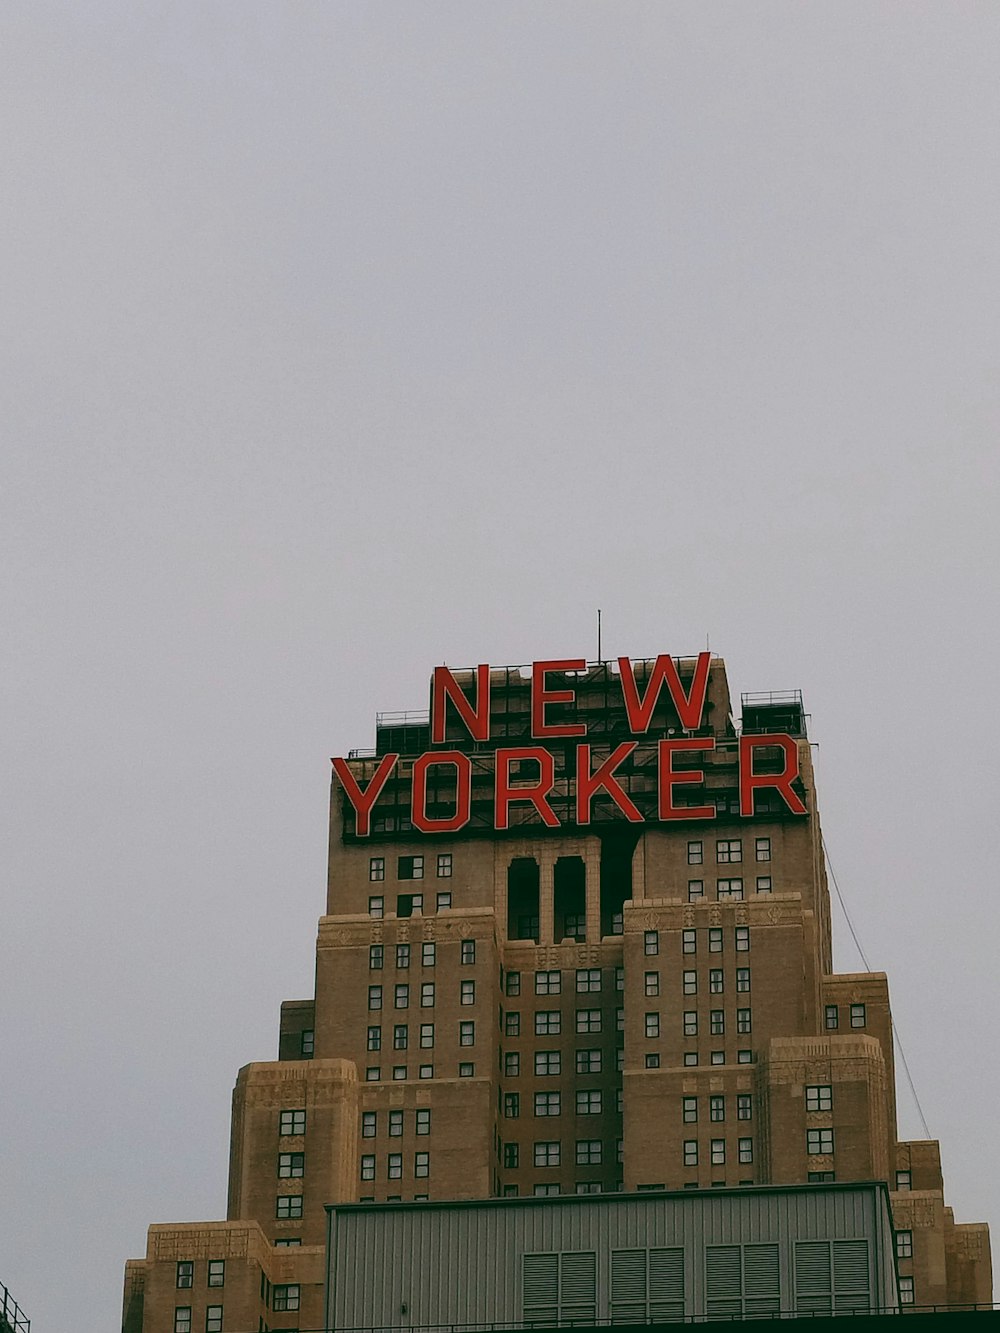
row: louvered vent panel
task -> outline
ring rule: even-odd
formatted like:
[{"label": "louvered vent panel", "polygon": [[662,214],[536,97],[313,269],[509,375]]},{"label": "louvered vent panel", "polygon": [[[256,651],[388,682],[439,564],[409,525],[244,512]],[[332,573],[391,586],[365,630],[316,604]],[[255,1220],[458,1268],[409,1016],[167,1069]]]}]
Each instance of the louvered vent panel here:
[{"label": "louvered vent panel", "polygon": [[779,1263],[778,1246],[770,1244],[751,1244],[744,1247],[743,1258],[744,1269],[743,1288],[745,1299],[745,1315],[754,1316],[777,1312],[780,1308]]},{"label": "louvered vent panel", "polygon": [[644,1303],[646,1299],[646,1251],[642,1249],[614,1250],[611,1257],[611,1303],[613,1307],[619,1304],[627,1304],[632,1305]]},{"label": "louvered vent panel", "polygon": [[555,1324],[558,1310],[558,1256],[554,1254],[525,1254],[523,1258],[523,1312],[524,1322],[530,1324]]},{"label": "louvered vent panel", "polygon": [[596,1317],[596,1252],[571,1252],[560,1255],[560,1295],[559,1310],[561,1323],[593,1323]]},{"label": "louvered vent panel", "polygon": [[684,1252],[682,1247],[665,1249],[652,1249],[649,1253],[649,1318],[654,1323],[684,1319]]},{"label": "louvered vent panel", "polygon": [[714,1246],[706,1248],[706,1295],[709,1300],[719,1300],[741,1296],[741,1262],[739,1246]]},{"label": "louvered vent panel", "polygon": [[796,1296],[824,1295],[828,1296],[831,1292],[831,1276],[829,1243],[825,1241],[802,1241],[795,1244]]},{"label": "louvered vent panel", "polygon": [[833,1241],[833,1288],[837,1294],[863,1291],[867,1292],[869,1288],[869,1273],[868,1244],[866,1240]]}]

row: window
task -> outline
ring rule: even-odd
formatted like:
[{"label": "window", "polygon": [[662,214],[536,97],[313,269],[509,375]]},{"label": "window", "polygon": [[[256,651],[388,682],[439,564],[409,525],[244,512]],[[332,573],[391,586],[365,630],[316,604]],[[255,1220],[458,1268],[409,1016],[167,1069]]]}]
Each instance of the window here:
[{"label": "window", "polygon": [[828,1030],[835,1030],[839,1028],[839,1010],[837,1005],[825,1005],[825,1028]]},{"label": "window", "polygon": [[578,1049],[576,1053],[576,1073],[600,1073],[602,1068],[602,1053],[600,1049]]},{"label": "window", "polygon": [[439,854],[437,857],[437,877],[451,877],[453,862],[452,854]]},{"label": "window", "polygon": [[912,1230],[904,1230],[895,1232],[896,1259],[912,1258],[913,1251],[912,1242]]},{"label": "window", "polygon": [[418,1075],[420,1079],[431,1079],[434,1075],[433,1065],[429,1064],[423,1064],[419,1066]]},{"label": "window", "polygon": [[710,953],[722,952],[723,948],[723,932],[721,928],[710,928],[708,933],[709,937],[709,943],[708,947]]},{"label": "window", "polygon": [[292,1248],[301,1246],[301,1238],[295,1237],[280,1237],[275,1239],[274,1244],[276,1248]]},{"label": "window", "polygon": [[808,1129],[806,1135],[808,1155],[825,1155],[832,1154],[834,1150],[834,1137],[833,1130],[829,1128],[821,1129]]},{"label": "window", "polygon": [[901,1276],[899,1279],[899,1295],[901,1304],[910,1304],[914,1303],[914,1278],[911,1276]]},{"label": "window", "polygon": [[755,859],[759,862],[769,862],[771,859],[771,842],[770,837],[757,837],[755,840]]},{"label": "window", "polygon": [[689,1167],[698,1165],[698,1144],[697,1140],[685,1140],[683,1144],[683,1165]]},{"label": "window", "polygon": [[737,1034],[749,1034],[752,1030],[752,1011],[748,1008],[737,1009]]},{"label": "window", "polygon": [[647,955],[657,955],[659,951],[659,932],[654,930],[644,931],[644,953]]},{"label": "window", "polygon": [[576,1140],[576,1165],[598,1165],[602,1163],[602,1140]]},{"label": "window", "polygon": [[599,1194],[601,1191],[601,1186],[599,1181],[582,1181],[576,1183],[575,1190],[575,1194]]},{"label": "window", "polygon": [[370,1051],[379,1051],[381,1048],[381,1026],[369,1026],[367,1030],[367,1049]]},{"label": "window", "polygon": [[684,929],[682,932],[682,952],[685,954],[696,954],[696,931],[693,929]]},{"label": "window", "polygon": [[519,1118],[519,1093],[505,1093],[503,1099],[503,1114],[505,1118]]},{"label": "window", "polygon": [[714,1050],[710,1052],[710,1063],[713,1065],[725,1065],[725,1052],[722,1050]]},{"label": "window", "polygon": [[304,1163],[305,1157],[304,1153],[283,1153],[278,1155],[278,1166],[277,1173],[279,1178],[296,1178],[304,1176]]},{"label": "window", "polygon": [[557,1011],[536,1011],[534,1017],[534,1030],[536,1035],[558,1035],[561,1030],[561,1012]]},{"label": "window", "polygon": [[557,1092],[535,1092],[534,1097],[534,1113],[536,1117],[558,1116],[561,1112],[561,1094]]},{"label": "window", "polygon": [[460,1046],[471,1046],[475,1044],[475,1023],[471,1021],[466,1021],[459,1024],[459,1042]]},{"label": "window", "polygon": [[737,1120],[752,1120],[752,1094],[737,1094]]},{"label": "window", "polygon": [[555,1183],[549,1183],[547,1184],[534,1184],[532,1194],[536,1197],[554,1196],[559,1194],[559,1185]]},{"label": "window", "polygon": [[750,987],[751,975],[749,967],[736,969],[736,988],[737,992],[750,992]]},{"label": "window", "polygon": [[807,1172],[807,1183],[828,1183],[835,1181],[835,1173],[832,1171],[811,1171]]},{"label": "window", "polygon": [[537,971],[534,976],[534,989],[536,994],[540,995],[559,994],[561,990],[561,971],[555,970],[553,971]]},{"label": "window", "polygon": [[389,1112],[388,1131],[390,1137],[401,1137],[403,1133],[403,1110],[394,1110]]},{"label": "window", "polygon": [[750,949],[750,928],[745,926],[735,928],[735,948],[737,952],[748,952]]},{"label": "window", "polygon": [[753,1160],[753,1142],[752,1138],[740,1138],[738,1141],[738,1160],[740,1164],[752,1164]]},{"label": "window", "polygon": [[468,1077],[470,1078],[474,1076],[474,1064],[470,1062],[464,1062],[459,1064],[458,1073],[459,1077]]},{"label": "window", "polygon": [[306,1125],[306,1113],[304,1109],[297,1109],[293,1110],[282,1110],[279,1115],[279,1135],[284,1136],[295,1136],[304,1134]]},{"label": "window", "polygon": [[377,1133],[377,1112],[362,1112],[362,1138],[369,1138],[375,1137]]},{"label": "window", "polygon": [[506,973],[505,982],[505,992],[507,996],[519,996],[521,992],[521,979],[520,972],[514,971],[510,971]]},{"label": "window", "polygon": [[687,844],[687,860],[688,864],[703,864],[703,845],[701,841],[689,841]]},{"label": "window", "polygon": [[616,1008],[616,1031],[624,1034],[625,1026],[625,1011],[623,1007]]},{"label": "window", "polygon": [[556,1167],[560,1165],[560,1145],[558,1141],[534,1142],[534,1167]]},{"label": "window", "polygon": [[535,1051],[534,1061],[535,1071],[536,1076],[556,1075],[560,1074],[561,1060],[561,1053],[556,1049],[555,1051]]},{"label": "window", "polygon": [[577,1090],[576,1095],[576,1115],[589,1115],[602,1114],[602,1094],[600,1090]]},{"label": "window", "polygon": [[514,1077],[518,1077],[520,1072],[519,1063],[519,1052],[507,1052],[504,1056],[504,1075],[509,1078]]},{"label": "window", "polygon": [[805,1089],[805,1103],[807,1112],[832,1112],[832,1085],[808,1085]]},{"label": "window", "polygon": [[730,899],[743,900],[743,878],[717,879],[717,897],[720,901]]},{"label": "window", "polygon": [[424,967],[434,967],[436,963],[436,946],[434,942],[424,942],[421,947],[421,965]]},{"label": "window", "polygon": [[225,1282],[225,1260],[210,1260],[208,1263],[208,1277],[207,1286],[211,1288],[216,1288],[223,1287]]},{"label": "window", "polygon": [[406,1065],[397,1065],[392,1067],[392,1079],[395,1081],[402,1081],[406,1080],[408,1076]]},{"label": "window", "polygon": [[440,912],[451,909],[452,905],[452,892],[439,892],[436,896],[436,910]]},{"label": "window", "polygon": [[850,1022],[852,1028],[863,1028],[866,1024],[866,1008],[865,1004],[852,1004],[850,1007]]},{"label": "window", "polygon": [[475,1002],[475,981],[471,980],[467,980],[460,983],[460,1003],[463,1005],[473,1005]]},{"label": "window", "polygon": [[389,1180],[402,1178],[402,1154],[398,1153],[393,1153],[388,1155],[387,1160],[387,1176]]},{"label": "window", "polygon": [[654,997],[659,995],[659,972],[646,972],[644,975],[644,992],[646,996]]},{"label": "window", "polygon": [[396,1050],[406,1050],[408,1047],[408,1025],[404,1024],[394,1025],[393,1034],[393,1048]]},{"label": "window", "polygon": [[655,1069],[660,1067],[660,1058],[659,1053],[647,1053],[644,1058],[645,1067],[649,1069]]},{"label": "window", "polygon": [[645,1015],[645,1034],[646,1038],[658,1038],[660,1034],[660,1016],[658,1012],[647,1012]]},{"label": "window", "polygon": [[506,1169],[516,1169],[519,1164],[519,1145],[515,1143],[508,1143],[503,1145],[503,1164]]},{"label": "window", "polygon": [[475,939],[466,939],[461,942],[461,963],[464,965],[474,964],[476,960],[476,943]]},{"label": "window", "polygon": [[191,1319],[191,1307],[175,1307],[174,1333],[191,1333],[192,1326]]},{"label": "window", "polygon": [[381,1074],[380,1066],[371,1066],[366,1068],[365,1081],[380,1082]]},{"label": "window", "polygon": [[688,901],[696,901],[704,898],[704,880],[688,880]]},{"label": "window", "polygon": [[697,973],[692,970],[687,970],[683,972],[683,993],[686,995],[692,995],[697,993]]},{"label": "window", "polygon": [[737,1052],[737,1063],[744,1064],[748,1064],[753,1062],[753,1054],[752,1050],[746,1049],[739,1049]]},{"label": "window", "polygon": [[683,1066],[698,1066],[698,1056],[697,1052],[685,1052],[683,1055]]},{"label": "window", "polygon": [[576,1014],[576,1032],[579,1034],[600,1033],[602,1029],[602,1011],[598,1009],[577,1009]]},{"label": "window", "polygon": [[435,1003],[435,982],[422,982],[420,990],[420,1007],[433,1007]]},{"label": "window", "polygon": [[724,1035],[725,1031],[725,1020],[724,1011],[716,1009],[710,1011],[710,1035]]},{"label": "window", "polygon": [[721,994],[724,990],[724,974],[722,969],[711,969],[709,972],[709,992],[715,994]]},{"label": "window", "polygon": [[371,857],[369,863],[369,879],[372,881],[384,881],[385,877],[385,861],[384,857]]},{"label": "window", "polygon": [[758,894],[771,893],[772,889],[772,876],[758,876],[756,879],[756,891]]},{"label": "window", "polygon": [[395,952],[395,964],[397,969],[408,969],[410,965],[410,944],[397,944]]},{"label": "window", "polygon": [[711,1139],[711,1165],[724,1165],[726,1161],[726,1145],[724,1139]]},{"label": "window", "polygon": [[698,1119],[698,1101],[697,1097],[684,1097],[682,1100],[682,1120],[686,1123],[696,1123]]},{"label": "window", "polygon": [[417,1178],[427,1178],[430,1172],[429,1163],[429,1153],[425,1151],[415,1152],[414,1159],[414,1176]]},{"label": "window", "polygon": [[520,1035],[520,1013],[517,1011],[509,1011],[505,1014],[504,1027],[505,1035],[511,1037],[516,1037]]},{"label": "window", "polygon": [[615,987],[616,991],[624,991],[624,967],[615,967]]},{"label": "window", "polygon": [[908,1170],[901,1170],[895,1172],[895,1187],[897,1191],[908,1191],[912,1189],[912,1173]]},{"label": "window", "polygon": [[295,1311],[300,1309],[300,1284],[275,1284],[272,1290],[272,1307],[274,1311]]},{"label": "window", "polygon": [[380,1010],[382,1007],[382,989],[381,985],[373,985],[368,987],[368,1010]]},{"label": "window", "polygon": [[716,840],[716,859],[719,864],[742,862],[742,839],[732,839],[730,840]]},{"label": "window", "polygon": [[381,895],[368,898],[368,907],[369,915],[375,919],[381,919],[384,915],[384,899]]},{"label": "window", "polygon": [[303,1030],[300,1035],[300,1052],[303,1057],[311,1057],[314,1055],[315,1043],[315,1035],[314,1030]]},{"label": "window", "polygon": [[710,1120],[714,1122],[721,1122],[725,1120],[725,1098],[721,1095],[714,1095],[709,1098],[710,1112]]},{"label": "window", "polygon": [[178,1261],[176,1267],[176,1279],[175,1286],[178,1288],[189,1288],[193,1287],[194,1270],[194,1265],[193,1261]]},{"label": "window", "polygon": [[278,1219],[301,1218],[303,1214],[303,1195],[283,1195],[276,1198],[276,1215]]},{"label": "window", "polygon": [[383,968],[384,952],[384,947],[381,945],[371,945],[369,951],[369,966],[370,970],[379,970]]},{"label": "window", "polygon": [[399,1009],[404,1009],[409,1007],[409,984],[403,984],[397,984],[394,988],[394,1008]]},{"label": "window", "polygon": [[685,1011],[683,1015],[683,1035],[686,1037],[697,1036],[698,1030],[698,1016],[696,1011]]},{"label": "window", "polygon": [[601,991],[601,969],[578,969],[576,973],[576,989],[578,993],[595,993]]},{"label": "window", "polygon": [[422,879],[424,868],[422,856],[400,856],[397,863],[397,878],[401,880]]},{"label": "window", "polygon": [[616,1091],[616,1111],[619,1115],[623,1113],[623,1089],[619,1087]]}]

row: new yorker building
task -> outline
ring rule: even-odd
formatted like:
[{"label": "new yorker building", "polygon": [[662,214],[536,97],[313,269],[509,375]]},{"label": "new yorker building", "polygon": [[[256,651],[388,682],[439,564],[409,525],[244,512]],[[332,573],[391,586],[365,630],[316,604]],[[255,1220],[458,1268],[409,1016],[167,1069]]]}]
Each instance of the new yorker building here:
[{"label": "new yorker building", "polygon": [[124,1329],[129,1333],[251,1333],[255,1329],[317,1329],[324,1319],[326,1205],[886,1181],[890,1189],[901,1302],[916,1306],[992,1299],[987,1227],[956,1224],[944,1200],[937,1142],[897,1142],[891,1020],[885,975],[833,973],[829,900],[805,714],[798,693],[744,696],[737,727],[722,659],[698,658],[536,663],[532,667],[433,672],[429,714],[379,714],[374,749],[334,759],[327,908],[318,926],[315,997],[282,1004],[278,1061],[244,1066],[234,1092],[227,1222],[154,1225],[145,1258],[126,1265]]}]

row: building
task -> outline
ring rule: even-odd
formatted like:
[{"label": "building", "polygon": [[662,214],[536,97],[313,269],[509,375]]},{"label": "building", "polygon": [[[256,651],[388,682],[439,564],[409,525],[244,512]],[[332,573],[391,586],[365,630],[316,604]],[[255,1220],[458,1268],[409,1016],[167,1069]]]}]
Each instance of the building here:
[{"label": "building", "polygon": [[723,661],[704,655],[592,664],[576,660],[514,668],[433,672],[429,714],[379,714],[375,749],[334,760],[327,909],[318,926],[315,995],[282,1005],[277,1061],[243,1067],[234,1092],[227,1222],[151,1227],[146,1257],[126,1265],[125,1333],[252,1333],[253,1329],[319,1329],[324,1317],[326,1206],[887,1181],[896,1236],[900,1301],[910,1307],[991,1300],[989,1236],[985,1225],[957,1225],[945,1204],[937,1143],[897,1141],[891,1020],[885,975],[833,973],[829,901],[805,714],[799,694],[744,696],[737,728]]},{"label": "building", "polygon": [[456,1203],[339,1205],[330,1207],[327,1329],[334,1333],[359,1329],[575,1327],[771,1317],[787,1311],[804,1317],[898,1310],[893,1232],[887,1187],[883,1183],[748,1187],[718,1191],[628,1193]]}]

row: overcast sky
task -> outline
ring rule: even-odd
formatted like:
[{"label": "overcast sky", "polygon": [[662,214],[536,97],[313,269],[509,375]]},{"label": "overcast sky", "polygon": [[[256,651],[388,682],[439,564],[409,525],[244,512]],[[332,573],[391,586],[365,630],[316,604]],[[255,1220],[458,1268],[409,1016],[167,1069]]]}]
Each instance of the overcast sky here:
[{"label": "overcast sky", "polygon": [[[733,690],[802,688],[806,697],[828,847],[872,967],[888,971],[896,1018],[959,1220],[989,1220],[997,1205],[996,927],[998,444],[1000,417],[1000,10],[995,3],[418,2],[345,4],[315,0],[8,0],[0,5],[1,693],[0,1274],[41,1333],[107,1333],[119,1326],[123,1261],[143,1254],[148,1223],[224,1217],[230,1090],[240,1065],[275,1056],[278,1002],[311,994],[316,921],[323,910],[330,756],[372,741],[375,710],[423,707],[431,667],[595,654],[595,609],[603,608],[605,655],[712,650],[727,658]],[[900,1086],[901,1134],[923,1137],[910,1095]],[[861,967],[838,915],[838,969]]]}]

